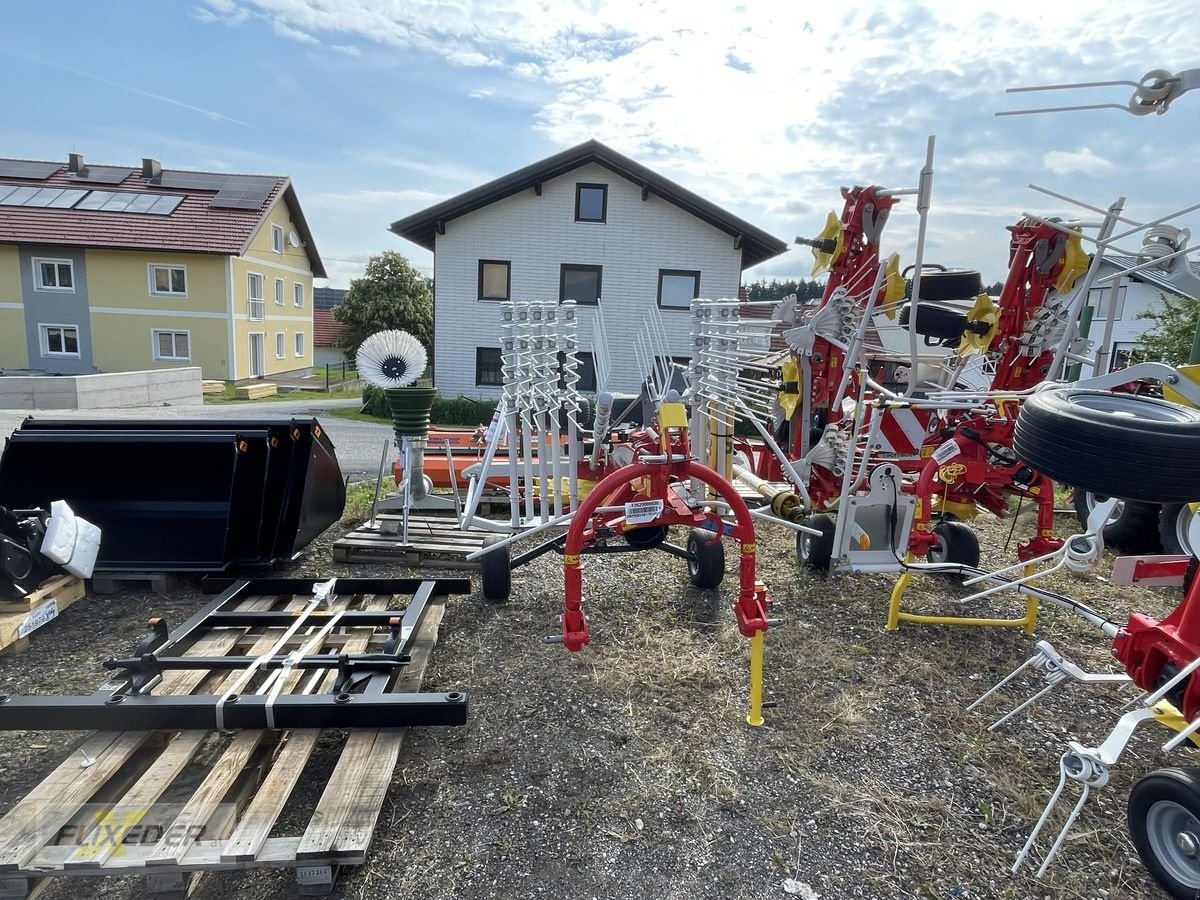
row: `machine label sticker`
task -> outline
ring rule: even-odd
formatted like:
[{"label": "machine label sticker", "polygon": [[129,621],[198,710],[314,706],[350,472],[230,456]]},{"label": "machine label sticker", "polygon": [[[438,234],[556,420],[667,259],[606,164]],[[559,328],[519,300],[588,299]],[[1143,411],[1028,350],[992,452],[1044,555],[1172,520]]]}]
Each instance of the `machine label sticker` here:
[{"label": "machine label sticker", "polygon": [[951,440],[939,446],[932,454],[934,461],[940,466],[961,453],[961,448],[955,441]]},{"label": "machine label sticker", "polygon": [[625,519],[627,524],[634,525],[649,522],[656,519],[662,514],[665,502],[661,499],[629,502],[625,503]]},{"label": "machine label sticker", "polygon": [[22,639],[43,625],[57,617],[59,611],[56,600],[50,599],[34,610],[18,627],[17,638]]}]

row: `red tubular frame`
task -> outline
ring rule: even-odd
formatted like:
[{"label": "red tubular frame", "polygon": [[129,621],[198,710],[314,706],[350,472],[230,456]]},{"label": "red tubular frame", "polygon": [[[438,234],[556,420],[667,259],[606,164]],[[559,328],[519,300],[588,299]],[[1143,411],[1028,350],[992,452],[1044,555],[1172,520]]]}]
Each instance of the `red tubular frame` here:
[{"label": "red tubular frame", "polygon": [[[747,506],[732,484],[712,469],[694,460],[686,459],[678,462],[662,463],[635,462],[609,473],[585,498],[573,518],[564,544],[564,611],[560,619],[563,645],[569,650],[578,651],[590,641],[587,618],[583,611],[581,553],[596,541],[598,531],[605,529],[618,530],[623,523],[623,514],[606,517],[595,513],[599,506],[615,505],[637,497],[664,499],[664,512],[652,521],[640,523],[636,527],[680,525],[699,526],[716,518],[718,530],[712,540],[718,540],[726,533],[739,542],[739,595],[734,611],[740,633],[748,639],[768,628],[767,613],[771,601],[762,585],[756,581],[756,542],[754,525]],[[736,521],[730,526],[712,514],[690,509],[678,497],[670,484],[694,477],[712,488],[720,499],[729,504]],[[640,490],[634,484],[643,479],[649,480],[649,488]]]}]

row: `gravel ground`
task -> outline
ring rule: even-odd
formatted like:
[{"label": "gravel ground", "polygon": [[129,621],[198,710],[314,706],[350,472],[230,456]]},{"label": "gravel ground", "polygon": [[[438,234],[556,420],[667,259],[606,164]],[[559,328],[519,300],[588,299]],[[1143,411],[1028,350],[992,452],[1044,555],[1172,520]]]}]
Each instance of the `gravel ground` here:
[{"label": "gravel ground", "polygon": [[[471,719],[464,728],[413,732],[403,751],[366,866],[342,872],[335,897],[454,898],[526,897],[699,898],[813,896],[830,898],[1149,898],[1162,896],[1139,863],[1124,831],[1124,805],[1131,782],[1151,768],[1183,759],[1159,753],[1166,732],[1149,730],[1137,738],[1098,799],[1090,803],[1048,877],[1008,874],[1014,857],[1057,780],[1057,759],[1068,738],[1097,743],[1117,719],[1117,691],[1071,687],[998,734],[985,731],[1003,704],[968,713],[965,705],[1032,653],[1034,640],[1014,630],[905,626],[893,634],[882,627],[892,575],[825,578],[796,570],[790,536],[763,530],[759,542],[760,571],[785,622],[767,634],[766,691],[777,704],[757,730],[745,725],[748,646],[732,626],[733,557],[723,592],[692,589],[682,561],[656,552],[587,559],[584,579],[593,643],[578,655],[541,641],[556,630],[562,595],[561,559],[548,555],[515,572],[512,601],[494,606],[476,594],[451,599],[426,687],[471,690]],[[10,693],[88,692],[103,680],[102,659],[133,644],[152,612],[178,620],[206,601],[193,583],[165,597],[136,591],[81,601],[36,635],[29,653],[0,659],[0,690]],[[6,810],[72,751],[81,734],[0,734],[0,806]],[[1178,594],[1115,587],[1093,575],[1058,579],[1055,587],[1122,618],[1132,610],[1164,614]],[[1086,668],[1112,669],[1105,641],[1095,630],[1064,612],[1046,610],[1037,633]],[[212,874],[200,882],[196,897],[265,900],[297,893],[287,870]],[[331,565],[329,549],[339,526],[278,574],[415,574],[385,566]],[[133,879],[57,881],[45,896],[140,897],[143,882]],[[952,609],[955,587],[930,576],[913,585],[909,603],[927,609]],[[324,741],[294,805],[310,809],[338,744]],[[1008,525],[979,520],[986,563],[1001,565]],[[1022,516],[1014,540],[1027,534],[1033,522]],[[1007,600],[993,609],[1011,616],[1018,605]]]}]

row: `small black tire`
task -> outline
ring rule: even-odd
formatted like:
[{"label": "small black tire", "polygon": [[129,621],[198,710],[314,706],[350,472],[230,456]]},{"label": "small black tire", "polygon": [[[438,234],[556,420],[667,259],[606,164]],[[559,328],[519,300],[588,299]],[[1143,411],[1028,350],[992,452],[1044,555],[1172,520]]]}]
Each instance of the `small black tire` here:
[{"label": "small black tire", "polygon": [[[1161,507],[1155,504],[1132,501],[1118,501],[1113,515],[1103,529],[1103,538],[1106,545],[1130,553],[1144,553],[1157,552],[1160,548],[1159,536]],[[1110,499],[1106,496],[1076,488],[1074,492],[1074,505],[1077,517],[1086,529],[1089,517],[1096,504]]]},{"label": "small black tire", "polygon": [[1200,841],[1200,770],[1193,768],[1166,768],[1149,773],[1135,783],[1130,793],[1127,808],[1127,823],[1130,837],[1146,869],[1167,894],[1178,900],[1192,900],[1200,895],[1200,855],[1195,854],[1194,845]]},{"label": "small black tire", "polygon": [[1037,392],[1024,401],[1015,427],[1014,448],[1020,459],[1050,478],[1094,493],[1152,503],[1185,503],[1200,496],[1200,411],[1159,399],[1142,396],[1076,388],[1062,388]]},{"label": "small black tire", "polygon": [[949,269],[944,271],[922,271],[919,296],[921,300],[936,301],[974,299],[984,291],[980,273],[974,270]]},{"label": "small black tire", "polygon": [[[916,330],[919,335],[947,341],[960,341],[967,324],[966,315],[963,311],[932,303],[922,302],[917,313]],[[900,310],[899,321],[901,326],[908,328],[912,316],[911,305],[906,303]]]},{"label": "small black tire", "polygon": [[688,573],[692,584],[699,589],[714,589],[720,585],[725,573],[725,559],[723,542],[714,532],[701,528],[693,528],[689,533],[686,545]]},{"label": "small black tire", "polygon": [[963,522],[945,520],[938,522],[931,531],[938,537],[938,542],[927,550],[927,561],[934,563],[947,563],[963,565],[973,568],[978,567],[980,560],[980,548],[977,536],[973,530]]},{"label": "small black tire", "polygon": [[649,525],[630,529],[622,535],[629,546],[639,550],[648,550],[658,548],[667,538],[667,527],[662,525]]},{"label": "small black tire", "polygon": [[[508,544],[501,548],[487,553],[480,557],[482,589],[484,598],[493,602],[501,602],[509,599],[511,592],[511,565]],[[483,544],[485,548],[493,545],[504,539],[498,535],[486,537]]]},{"label": "small black tire", "polygon": [[833,518],[823,515],[818,515],[805,518],[800,524],[820,530],[821,535],[813,535],[803,532],[796,532],[796,548],[797,560],[800,565],[820,571],[828,571],[832,561],[836,524]]},{"label": "small black tire", "polygon": [[1193,516],[1190,504],[1168,504],[1161,507],[1159,518],[1159,534],[1163,552],[1169,554],[1186,554],[1194,557],[1200,554],[1200,548],[1193,547],[1189,535],[1189,529]]}]

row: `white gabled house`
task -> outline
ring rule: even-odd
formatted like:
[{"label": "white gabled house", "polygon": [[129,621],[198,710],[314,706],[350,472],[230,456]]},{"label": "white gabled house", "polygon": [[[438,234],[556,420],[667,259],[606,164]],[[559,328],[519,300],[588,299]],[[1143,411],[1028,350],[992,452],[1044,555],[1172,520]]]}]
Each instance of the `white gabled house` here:
[{"label": "white gabled house", "polygon": [[505,300],[576,300],[580,315],[582,389],[595,390],[595,372],[590,339],[598,305],[602,305],[613,372],[609,390],[635,392],[641,381],[634,354],[634,339],[648,311],[658,305],[673,355],[684,361],[690,356],[690,301],[697,296],[737,298],[743,270],[785,252],[787,244],[598,142],[588,141],[393,223],[390,231],[434,252],[434,382],[442,396],[500,397],[500,303]]},{"label": "white gabled house", "polygon": [[[1093,343],[1093,355],[1099,354],[1104,372],[1120,369],[1143,360],[1138,352],[1142,346],[1139,338],[1154,327],[1154,321],[1138,317],[1138,313],[1158,307],[1163,294],[1200,300],[1200,264],[1189,264],[1184,256],[1170,262],[1141,269],[1126,276],[1121,280],[1111,331],[1105,340],[1112,283],[1090,289],[1087,305],[1093,309],[1087,338]],[[1111,255],[1102,260],[1100,281],[1140,264],[1140,260],[1129,256]],[[1090,374],[1085,366],[1085,375]]]}]

